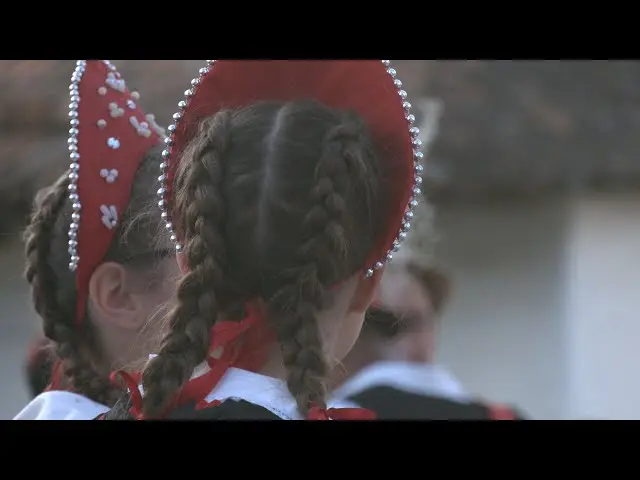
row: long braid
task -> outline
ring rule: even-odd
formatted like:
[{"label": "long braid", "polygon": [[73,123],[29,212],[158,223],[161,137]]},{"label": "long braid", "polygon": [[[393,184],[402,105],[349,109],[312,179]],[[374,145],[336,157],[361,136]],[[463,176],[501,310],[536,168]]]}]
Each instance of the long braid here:
[{"label": "long braid", "polygon": [[148,418],[162,415],[175,396],[189,379],[195,367],[206,360],[210,344],[210,330],[217,318],[220,308],[226,265],[225,245],[220,231],[223,227],[225,208],[220,187],[224,174],[224,156],[230,142],[229,114],[224,112],[203,122],[200,133],[206,137],[206,141],[192,145],[185,154],[202,160],[185,164],[177,171],[175,201],[176,225],[185,238],[184,253],[189,270],[181,280],[177,292],[177,304],[169,314],[169,331],[164,338],[157,356],[149,362],[143,373],[142,382],[144,389],[143,412]]},{"label": "long braid", "polygon": [[109,405],[116,401],[118,392],[109,382],[106,376],[97,374],[88,355],[88,349],[95,348],[95,337],[86,325],[81,331],[75,324],[75,302],[60,302],[58,298],[59,291],[57,277],[51,265],[50,258],[55,235],[59,222],[65,222],[63,212],[66,205],[68,178],[66,173],[50,188],[43,191],[36,200],[36,206],[30,224],[25,232],[25,253],[27,258],[25,276],[31,287],[32,300],[36,311],[43,320],[45,335],[55,343],[55,354],[62,363],[64,377],[76,391],[98,402]]},{"label": "long braid", "polygon": [[316,167],[316,185],[311,191],[312,208],[303,221],[302,233],[303,243],[293,256],[293,261],[299,265],[288,269],[286,283],[272,297],[269,302],[270,317],[280,343],[284,364],[288,371],[287,386],[295,398],[301,412],[306,413],[312,405],[326,409],[325,395],[326,391],[325,381],[329,368],[326,361],[316,315],[326,302],[325,288],[344,275],[349,246],[345,223],[345,198],[354,186],[359,185],[366,168],[363,160],[363,143],[359,141],[363,127],[345,115],[343,124],[333,128],[327,133],[323,151]]}]

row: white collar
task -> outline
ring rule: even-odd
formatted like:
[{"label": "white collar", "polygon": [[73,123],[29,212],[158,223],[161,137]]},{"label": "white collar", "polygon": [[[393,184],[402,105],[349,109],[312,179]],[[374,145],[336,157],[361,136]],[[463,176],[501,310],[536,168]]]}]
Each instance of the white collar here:
[{"label": "white collar", "polygon": [[[289,391],[285,382],[281,380],[245,370],[231,367],[225,373],[214,389],[210,392],[206,399],[209,403],[215,400],[222,402],[226,400],[242,400],[265,408],[282,419],[289,420],[303,420],[295,400]],[[356,404],[343,400],[331,400],[327,408],[359,408]],[[194,369],[194,374],[191,378],[196,378],[209,371],[208,365],[204,363]],[[157,355],[151,354],[149,360]],[[142,385],[139,389],[142,393]]]},{"label": "white collar", "polygon": [[403,362],[378,362],[363,369],[333,392],[335,398],[345,399],[365,390],[377,386],[388,386],[411,393],[441,397],[451,400],[467,402],[472,400],[460,383],[448,370],[441,366],[432,364],[422,364]]},{"label": "white collar", "polygon": [[[207,403],[216,400],[221,401],[232,399],[236,400],[240,399],[264,408],[281,418],[287,420],[303,420],[295,400],[288,390],[284,381],[245,370],[234,368],[229,368],[214,390],[207,397]],[[357,408],[356,404],[345,401],[331,401],[328,408]]]},{"label": "white collar", "polygon": [[42,393],[35,398],[19,413],[14,418],[14,420],[91,420],[104,413],[110,409],[107,406],[97,403],[85,397],[72,392],[60,391],[51,391]]}]

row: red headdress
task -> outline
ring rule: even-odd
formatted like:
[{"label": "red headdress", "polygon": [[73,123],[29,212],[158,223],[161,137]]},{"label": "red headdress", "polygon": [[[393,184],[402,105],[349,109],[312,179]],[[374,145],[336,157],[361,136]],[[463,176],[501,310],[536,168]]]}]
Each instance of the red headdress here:
[{"label": "red headdress", "polygon": [[[411,113],[411,105],[406,99],[407,95],[388,60],[293,61],[287,60],[248,61],[232,60],[208,60],[207,66],[200,69],[198,78],[192,80],[190,89],[185,92],[185,99],[179,103],[180,111],[174,115],[174,124],[169,127],[170,136],[164,140],[167,146],[163,153],[164,161],[161,166],[161,187],[158,192],[162,216],[177,248],[181,249],[177,235],[170,220],[172,180],[182,151],[195,134],[200,121],[224,109],[240,108],[259,101],[291,101],[301,99],[312,99],[332,108],[355,111],[365,120],[382,157],[387,203],[385,233],[376,242],[362,270],[369,276],[384,266],[406,237],[417,201],[422,173],[419,131],[414,125],[415,118]],[[257,365],[254,353],[260,344],[245,338],[241,349],[225,348],[223,357],[216,361],[209,359],[211,372],[194,380],[182,390],[183,397],[189,391],[196,400],[204,398],[230,365],[249,369]],[[251,325],[258,326],[260,313],[250,307],[248,316],[243,322],[218,322],[212,332],[212,349],[232,343],[235,338],[242,335],[251,337]],[[328,418],[326,413],[313,410],[309,418]]]},{"label": "red headdress", "polygon": [[139,98],[138,92],[129,92],[124,81],[111,63],[106,60],[79,60],[71,78],[69,111],[70,125],[68,144],[71,159],[68,191],[73,210],[69,233],[70,270],[76,274],[76,323],[80,326],[85,312],[89,279],[97,266],[102,262],[110,246],[117,229],[119,218],[124,212],[128,204],[133,180],[143,158],[151,147],[161,142],[165,132],[155,123],[154,115],[146,115],[136,103]]},{"label": "red headdress", "polygon": [[[180,111],[174,115],[174,124],[169,127],[170,136],[164,140],[168,147],[163,153],[165,160],[162,164],[162,188],[158,191],[163,218],[169,220],[172,178],[181,152],[196,132],[199,121],[226,108],[238,108],[263,100],[289,101],[299,99],[312,99],[333,108],[356,111],[366,121],[382,157],[388,183],[387,222],[386,234],[377,241],[364,268],[368,275],[383,267],[406,236],[417,200],[422,173],[419,131],[414,125],[415,118],[411,113],[411,105],[406,99],[407,95],[388,60],[292,61],[286,60],[249,61],[228,60],[208,60],[208,66],[200,69],[198,77],[191,81],[192,87],[185,92],[185,99],[179,103]],[[179,250],[181,248],[171,222],[166,225]]]}]

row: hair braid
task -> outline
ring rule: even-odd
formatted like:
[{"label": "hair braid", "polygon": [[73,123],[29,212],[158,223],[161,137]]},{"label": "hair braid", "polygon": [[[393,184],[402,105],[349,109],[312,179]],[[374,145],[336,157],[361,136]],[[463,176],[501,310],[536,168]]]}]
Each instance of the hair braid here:
[{"label": "hair braid", "polygon": [[52,187],[42,191],[36,199],[36,206],[29,225],[25,232],[25,253],[27,258],[25,276],[31,287],[32,300],[36,311],[43,319],[45,336],[54,342],[56,355],[62,362],[63,372],[66,379],[78,392],[98,402],[109,405],[116,401],[118,393],[105,376],[97,374],[87,354],[87,349],[95,348],[95,336],[88,333],[89,325],[83,324],[80,331],[76,325],[75,309],[59,301],[57,295],[59,289],[56,275],[50,263],[52,245],[58,221],[63,217],[62,213],[66,204],[68,181],[68,172],[58,180]]},{"label": "hair braid", "polygon": [[303,222],[302,245],[293,256],[293,261],[298,263],[286,272],[286,283],[269,300],[270,317],[277,320],[273,325],[279,339],[284,364],[288,371],[288,388],[295,398],[300,409],[305,414],[313,404],[325,409],[326,377],[329,369],[323,350],[323,345],[315,313],[322,309],[325,301],[325,286],[331,285],[344,275],[345,262],[349,249],[345,223],[345,196],[360,183],[355,177],[362,177],[366,169],[362,160],[364,144],[359,142],[362,127],[345,114],[342,124],[331,129],[326,136],[322,153],[315,172],[316,183],[312,189],[310,199],[313,206]]},{"label": "hair braid", "polygon": [[199,131],[206,139],[189,146],[184,154],[199,160],[183,163],[177,172],[175,201],[176,225],[185,238],[184,252],[189,270],[182,279],[177,289],[177,304],[169,314],[170,331],[164,337],[158,355],[151,360],[144,370],[142,380],[144,389],[143,412],[147,417],[161,416],[181,388],[189,379],[195,367],[206,359],[210,344],[210,330],[217,318],[224,284],[226,258],[224,241],[221,232],[223,227],[225,208],[220,186],[224,175],[224,155],[230,144],[230,113],[222,112],[203,122]]}]

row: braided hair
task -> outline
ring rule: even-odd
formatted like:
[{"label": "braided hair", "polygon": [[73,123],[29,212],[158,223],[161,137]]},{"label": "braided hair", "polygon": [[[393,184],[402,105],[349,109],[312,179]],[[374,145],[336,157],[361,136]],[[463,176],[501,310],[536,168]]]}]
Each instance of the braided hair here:
[{"label": "braided hair", "polygon": [[219,319],[232,320],[241,318],[241,307],[250,299],[262,299],[266,305],[266,320],[276,336],[288,374],[287,385],[303,414],[313,405],[325,408],[325,379],[329,371],[316,315],[329,306],[332,296],[329,288],[361,270],[381,228],[382,200],[378,196],[382,181],[378,156],[365,123],[354,113],[333,109],[312,101],[259,102],[234,110],[221,111],[200,123],[199,132],[183,152],[174,183],[173,222],[184,240],[184,255],[189,270],[178,286],[177,303],[169,315],[170,328],[157,355],[148,364],[143,373],[142,382],[145,393],[141,409],[146,417],[160,416],[192,374],[194,368],[206,359],[210,343],[209,330]]},{"label": "braided hair", "polygon": [[[44,335],[54,344],[55,357],[61,362],[63,381],[76,392],[102,404],[112,405],[117,399],[121,391],[114,387],[109,380],[109,369],[105,362],[99,337],[86,312],[84,322],[78,326],[76,320],[76,301],[75,274],[68,269],[67,235],[72,213],[68,198],[69,171],[54,184],[40,191],[36,198],[31,220],[24,234],[26,260],[25,277],[30,285],[33,305],[43,322]],[[154,148],[145,157],[136,175],[132,189],[131,199],[105,260],[126,264],[132,259],[149,252],[159,229],[157,217],[143,214],[153,202],[155,171],[160,160],[160,149]],[[153,255],[146,255],[142,267],[151,268],[158,259]]]}]

